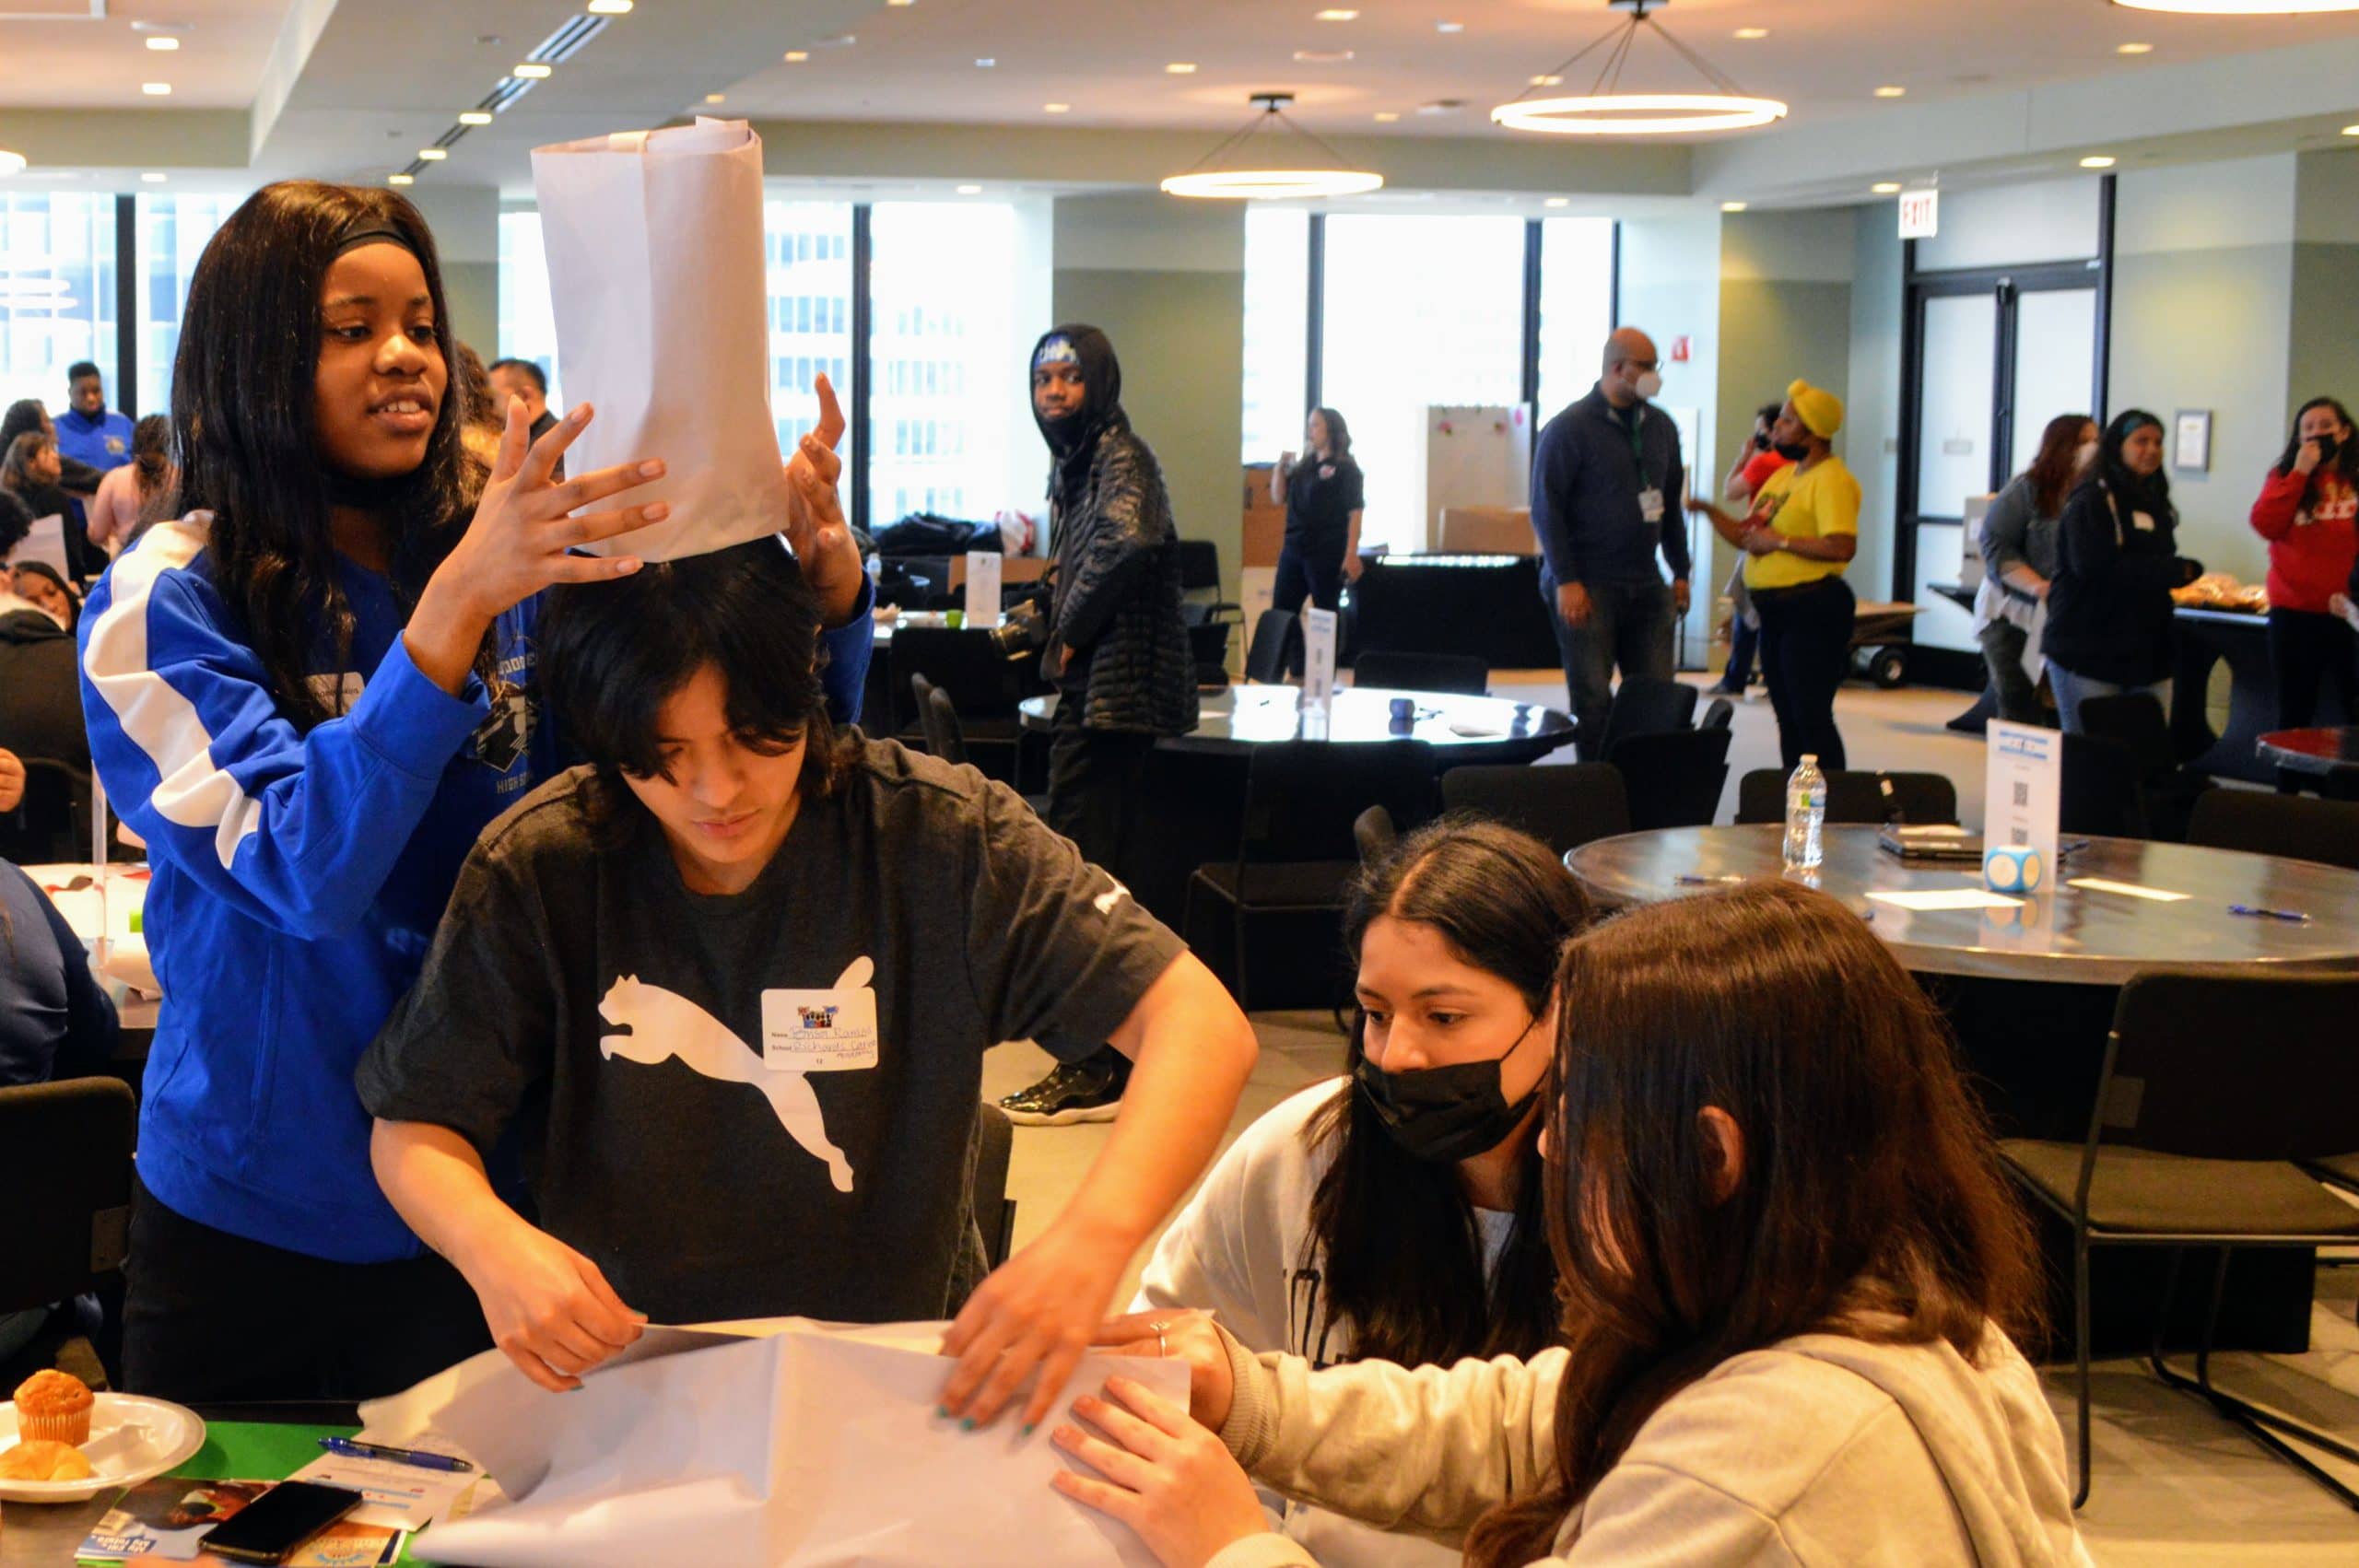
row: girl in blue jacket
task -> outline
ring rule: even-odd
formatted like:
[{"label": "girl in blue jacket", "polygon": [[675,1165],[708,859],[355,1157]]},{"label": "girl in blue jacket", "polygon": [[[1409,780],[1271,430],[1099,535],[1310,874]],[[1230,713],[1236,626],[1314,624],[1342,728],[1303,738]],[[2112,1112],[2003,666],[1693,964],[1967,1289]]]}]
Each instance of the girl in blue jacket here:
[{"label": "girl in blue jacket", "polygon": [[[489,474],[465,457],[446,351],[447,311],[430,233],[408,202],[390,193],[291,181],[258,191],[214,237],[193,278],[175,372],[172,417],[182,517],[154,527],[94,591],[81,625],[84,700],[94,760],[117,812],[147,842],[155,872],[143,922],[165,999],[146,1080],[123,1342],[126,1387],[185,1400],[369,1397],[397,1389],[488,1344],[471,1290],[395,1216],[370,1173],[370,1120],[352,1086],[356,1060],[415,977],[466,852],[493,816],[561,766],[535,692],[533,631],[542,589],[628,575],[639,561],[569,553],[662,519],[663,504],[629,505],[628,492],[663,472],[655,460],[554,482],[552,470],[592,415],[584,404],[534,443],[516,404]],[[841,529],[816,537],[806,516],[791,531],[822,599],[830,708],[853,716],[871,644],[864,576]],[[827,444],[806,437],[798,461],[835,475]]]}]

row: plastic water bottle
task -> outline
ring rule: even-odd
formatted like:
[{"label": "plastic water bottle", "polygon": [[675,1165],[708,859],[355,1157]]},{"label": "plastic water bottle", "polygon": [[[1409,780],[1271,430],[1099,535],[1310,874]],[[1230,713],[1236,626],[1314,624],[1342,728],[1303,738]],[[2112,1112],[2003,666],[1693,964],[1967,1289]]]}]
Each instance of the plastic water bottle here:
[{"label": "plastic water bottle", "polygon": [[1786,870],[1815,870],[1823,862],[1823,826],[1826,798],[1826,784],[1814,755],[1805,755],[1790,777],[1787,788],[1783,861]]}]

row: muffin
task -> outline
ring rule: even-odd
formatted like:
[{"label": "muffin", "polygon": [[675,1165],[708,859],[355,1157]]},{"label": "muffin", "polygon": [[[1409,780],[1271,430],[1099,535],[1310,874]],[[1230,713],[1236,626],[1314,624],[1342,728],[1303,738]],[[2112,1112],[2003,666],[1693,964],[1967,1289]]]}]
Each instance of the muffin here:
[{"label": "muffin", "polygon": [[95,1472],[88,1458],[76,1447],[56,1441],[33,1439],[0,1452],[0,1480],[42,1481],[64,1481],[93,1479]]},{"label": "muffin", "polygon": [[75,1376],[58,1370],[42,1370],[16,1388],[15,1400],[20,1437],[26,1441],[47,1440],[76,1446],[88,1441],[93,1400],[91,1390]]}]

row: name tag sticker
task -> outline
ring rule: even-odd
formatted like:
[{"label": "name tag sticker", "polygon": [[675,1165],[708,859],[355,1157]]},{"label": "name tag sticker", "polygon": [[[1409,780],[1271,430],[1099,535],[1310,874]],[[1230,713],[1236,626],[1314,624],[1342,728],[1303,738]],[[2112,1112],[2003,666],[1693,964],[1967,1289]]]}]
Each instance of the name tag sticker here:
[{"label": "name tag sticker", "polygon": [[1662,521],[1664,507],[1664,494],[1658,488],[1650,488],[1640,491],[1638,499],[1642,519],[1647,523],[1657,523]]},{"label": "name tag sticker", "polygon": [[2144,510],[2133,511],[2132,518],[2133,527],[2139,531],[2151,532],[2154,530],[2156,525],[2154,518]]},{"label": "name tag sticker", "polygon": [[879,1061],[876,998],[873,988],[863,986],[816,989],[769,989],[762,994],[764,1065],[770,1070],[809,1072],[874,1069]]}]

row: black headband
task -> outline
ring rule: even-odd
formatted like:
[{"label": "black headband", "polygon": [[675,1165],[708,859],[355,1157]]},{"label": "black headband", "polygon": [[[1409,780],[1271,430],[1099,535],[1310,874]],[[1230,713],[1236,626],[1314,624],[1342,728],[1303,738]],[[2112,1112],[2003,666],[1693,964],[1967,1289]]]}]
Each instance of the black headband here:
[{"label": "black headband", "polygon": [[355,220],[339,238],[332,260],[363,246],[377,243],[389,243],[396,245],[417,257],[418,252],[410,239],[399,231],[376,221],[371,217],[361,217]]}]

